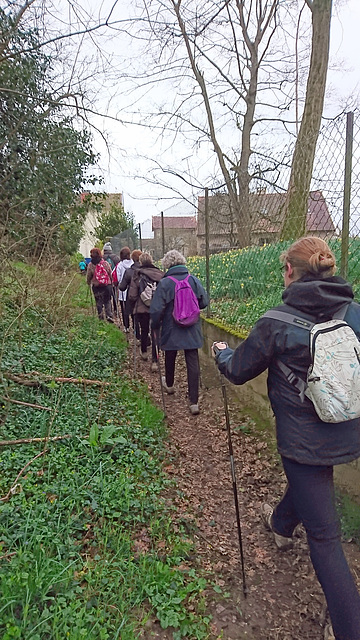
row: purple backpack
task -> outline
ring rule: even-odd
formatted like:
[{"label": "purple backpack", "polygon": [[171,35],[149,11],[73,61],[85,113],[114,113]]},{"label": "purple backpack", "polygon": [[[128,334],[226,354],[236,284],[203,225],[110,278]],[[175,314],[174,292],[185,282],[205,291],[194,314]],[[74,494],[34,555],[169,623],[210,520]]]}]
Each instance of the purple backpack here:
[{"label": "purple backpack", "polygon": [[182,280],[178,280],[172,276],[168,276],[171,280],[175,282],[175,289],[174,300],[173,317],[176,323],[182,326],[189,326],[193,325],[198,321],[200,314],[198,300],[189,282],[190,273]]}]

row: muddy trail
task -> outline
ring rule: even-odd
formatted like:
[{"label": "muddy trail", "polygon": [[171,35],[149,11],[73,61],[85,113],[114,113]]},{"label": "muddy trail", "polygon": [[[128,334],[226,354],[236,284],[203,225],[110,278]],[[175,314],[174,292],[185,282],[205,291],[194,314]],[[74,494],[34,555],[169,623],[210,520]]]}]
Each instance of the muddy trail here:
[{"label": "muddy trail", "polygon": [[[300,530],[291,551],[281,552],[277,550],[270,533],[266,531],[260,520],[260,504],[265,501],[274,505],[284,491],[285,479],[280,462],[272,444],[264,440],[266,436],[256,431],[250,420],[236,414],[236,405],[231,400],[231,389],[228,395],[238,490],[248,596],[243,595],[240,558],[225,418],[219,377],[215,365],[207,359],[201,358],[202,379],[207,381],[209,388],[202,385],[200,396],[200,415],[191,417],[188,407],[185,359],[179,352],[176,366],[174,395],[165,395],[166,410],[169,429],[169,463],[165,471],[174,478],[177,488],[170,497],[176,508],[177,517],[189,529],[189,535],[196,541],[196,555],[189,562],[208,571],[222,592],[211,595],[209,606],[214,638],[220,637],[224,640],[319,640],[323,639],[322,616],[324,598],[311,564],[304,530]],[[146,384],[155,402],[162,407],[162,399],[158,373],[151,373],[151,361],[142,362],[137,351],[137,374]],[[344,550],[360,588],[360,550],[354,543],[344,542]],[[144,639],[157,638],[172,640],[172,633],[161,629],[154,621],[146,631]],[[129,369],[133,367],[133,345],[129,342]]]}]

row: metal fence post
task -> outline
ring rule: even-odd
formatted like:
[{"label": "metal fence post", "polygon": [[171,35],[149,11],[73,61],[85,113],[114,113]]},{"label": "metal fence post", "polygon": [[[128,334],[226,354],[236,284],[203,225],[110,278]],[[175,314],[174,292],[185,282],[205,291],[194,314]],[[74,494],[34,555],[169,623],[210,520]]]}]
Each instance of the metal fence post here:
[{"label": "metal fence post", "polygon": [[350,212],[351,192],[352,166],[353,134],[354,113],[352,112],[347,112],[346,129],[345,167],[344,178],[343,212],[342,229],[341,256],[340,275],[347,280],[348,270],[349,240]]},{"label": "metal fence post", "polygon": [[161,212],[161,220],[162,238],[162,254],[164,257],[165,253],[165,240],[164,223],[164,215],[162,210]]},{"label": "metal fence post", "polygon": [[211,315],[210,300],[210,270],[209,259],[210,255],[209,238],[209,198],[208,189],[206,186],[205,191],[205,244],[206,266],[206,289],[209,301],[207,308],[207,315],[208,319]]}]

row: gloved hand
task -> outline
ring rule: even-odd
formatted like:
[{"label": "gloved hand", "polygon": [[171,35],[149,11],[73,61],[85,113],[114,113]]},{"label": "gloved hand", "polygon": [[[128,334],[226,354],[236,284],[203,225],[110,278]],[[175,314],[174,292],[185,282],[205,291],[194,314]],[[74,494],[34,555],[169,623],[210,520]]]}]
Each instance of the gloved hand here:
[{"label": "gloved hand", "polygon": [[211,349],[211,353],[214,358],[216,358],[219,353],[223,350],[227,348],[228,348],[228,344],[225,342],[221,342],[223,341],[219,342],[213,342]]}]

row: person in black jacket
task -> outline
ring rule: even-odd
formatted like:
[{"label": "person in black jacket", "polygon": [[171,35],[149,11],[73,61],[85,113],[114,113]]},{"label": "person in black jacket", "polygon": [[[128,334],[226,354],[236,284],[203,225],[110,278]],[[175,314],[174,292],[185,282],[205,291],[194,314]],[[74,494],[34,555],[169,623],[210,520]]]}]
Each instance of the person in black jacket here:
[{"label": "person in black jacket", "polygon": [[[276,421],[277,443],[288,482],[287,491],[274,509],[268,504],[262,505],[261,514],[265,526],[272,532],[277,548],[285,550],[292,546],[292,535],[296,526],[301,522],[306,530],[312,563],[326,598],[331,622],[325,626],[325,639],[360,640],[360,597],[343,552],[338,518],[335,507],[333,475],[333,465],[350,462],[360,456],[360,418],[336,424],[323,422],[318,416],[312,403],[307,397],[301,398],[297,388],[291,384],[278,365],[279,360],[291,368],[295,375],[304,380],[311,362],[308,330],[268,317],[261,317],[246,340],[233,351],[223,342],[213,344],[213,353],[220,371],[234,384],[242,384],[268,369],[268,393]],[[335,257],[324,240],[314,237],[305,237],[296,242],[280,256],[284,267],[285,290],[282,297],[284,304],[275,309],[286,311],[314,322],[328,321],[342,306],[348,304],[345,319],[360,340],[360,305],[353,301],[353,292],[350,284],[335,275]]]},{"label": "person in black jacket", "polygon": [[[161,349],[165,351],[165,375],[162,381],[163,389],[170,394],[174,393],[174,377],[176,356],[178,350],[184,350],[187,370],[188,390],[190,405],[190,412],[196,416],[199,412],[198,399],[200,370],[199,366],[198,349],[202,347],[203,341],[200,318],[195,324],[185,327],[176,323],[172,315],[174,306],[175,284],[169,276],[182,281],[189,273],[185,265],[186,261],[184,256],[176,250],[171,250],[165,254],[162,260],[162,265],[166,272],[163,279],[159,282],[150,307],[151,327],[156,333],[161,327],[160,342]],[[196,277],[191,275],[188,282],[197,297],[200,309],[204,309],[208,304],[207,295],[201,283]]]}]

